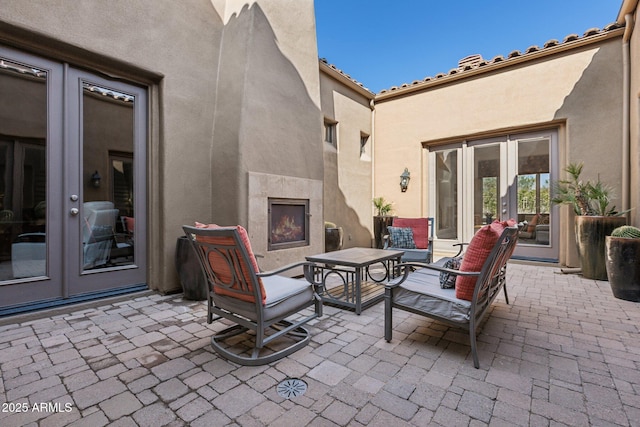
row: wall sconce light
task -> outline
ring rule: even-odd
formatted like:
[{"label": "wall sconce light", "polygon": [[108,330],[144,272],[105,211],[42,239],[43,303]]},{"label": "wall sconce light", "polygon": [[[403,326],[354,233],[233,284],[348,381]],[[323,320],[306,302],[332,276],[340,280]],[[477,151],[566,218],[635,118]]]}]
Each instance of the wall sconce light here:
[{"label": "wall sconce light", "polygon": [[400,183],[401,191],[406,193],[410,179],[410,173],[406,167],[405,167],[404,171],[400,176]]},{"label": "wall sconce light", "polygon": [[98,188],[100,187],[101,183],[101,177],[97,170],[91,175],[91,183],[93,187]]}]

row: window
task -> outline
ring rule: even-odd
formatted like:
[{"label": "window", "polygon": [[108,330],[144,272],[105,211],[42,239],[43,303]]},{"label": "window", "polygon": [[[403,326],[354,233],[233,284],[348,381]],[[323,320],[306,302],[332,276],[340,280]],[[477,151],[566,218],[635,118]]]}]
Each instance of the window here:
[{"label": "window", "polygon": [[333,122],[331,121],[325,120],[325,140],[326,142],[331,144],[336,147],[337,147],[337,122]]},{"label": "window", "polygon": [[436,152],[436,166],[435,170],[436,184],[436,228],[435,232],[438,239],[455,239],[459,238],[458,227],[458,152],[455,148]]},{"label": "window", "polygon": [[360,137],[360,158],[364,160],[370,160],[369,146],[368,143],[369,139],[369,135],[361,132]]}]

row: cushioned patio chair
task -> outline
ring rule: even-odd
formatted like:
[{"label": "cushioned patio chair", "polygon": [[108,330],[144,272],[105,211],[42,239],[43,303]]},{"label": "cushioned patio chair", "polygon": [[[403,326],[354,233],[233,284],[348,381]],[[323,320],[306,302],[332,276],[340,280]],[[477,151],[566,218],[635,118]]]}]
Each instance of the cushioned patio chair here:
[{"label": "cushioned patio chair", "polygon": [[[245,229],[239,226],[230,227],[206,226],[200,224],[196,227],[183,226],[184,231],[194,248],[208,283],[208,323],[224,318],[235,324],[212,336],[212,347],[221,356],[233,362],[243,365],[263,365],[282,358],[309,344],[310,334],[302,325],[322,315],[322,303],[313,280],[314,263],[304,262],[292,264],[270,272],[260,272]],[[306,281],[279,275],[284,271],[302,267]],[[304,310],[313,306],[313,313],[299,314]],[[241,338],[239,334],[245,334],[247,339]],[[295,315],[295,320],[285,320]]]},{"label": "cushioned patio chair", "polygon": [[402,262],[418,262],[431,263],[433,258],[433,239],[434,219],[430,217],[428,218],[394,218],[391,226],[387,228],[389,234],[384,237],[384,244],[383,249],[393,249],[402,250],[405,252],[402,258]]},{"label": "cushioned patio chair", "polygon": [[[390,342],[392,338],[393,322],[393,308],[432,318],[443,323],[465,329],[469,332],[471,351],[475,369],[479,367],[476,340],[476,334],[482,320],[489,312],[490,306],[502,289],[508,305],[508,297],[506,287],[506,266],[518,240],[518,230],[514,221],[496,222],[485,226],[476,233],[470,243],[458,270],[446,268],[439,262],[434,264],[416,263],[403,263],[396,267],[403,272],[385,287],[385,341]],[[443,278],[442,273],[456,277],[454,288],[445,288],[442,282]]]}]

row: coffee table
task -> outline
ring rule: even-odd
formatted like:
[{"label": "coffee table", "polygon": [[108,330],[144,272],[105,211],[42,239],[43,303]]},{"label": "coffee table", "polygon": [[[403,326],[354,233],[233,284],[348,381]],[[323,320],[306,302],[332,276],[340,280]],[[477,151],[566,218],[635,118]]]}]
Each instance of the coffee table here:
[{"label": "coffee table", "polygon": [[321,297],[324,302],[344,308],[353,309],[357,315],[361,314],[362,310],[378,302],[384,298],[384,283],[393,276],[393,267],[399,263],[404,251],[355,247],[306,257],[307,261],[321,264],[315,268],[315,277],[322,285]]}]

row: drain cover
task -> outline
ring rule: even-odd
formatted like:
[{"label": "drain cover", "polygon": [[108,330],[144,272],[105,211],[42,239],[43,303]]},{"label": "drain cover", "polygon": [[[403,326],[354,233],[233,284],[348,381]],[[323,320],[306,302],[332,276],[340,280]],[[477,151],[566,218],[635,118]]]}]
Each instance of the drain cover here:
[{"label": "drain cover", "polygon": [[294,378],[290,378],[285,380],[278,384],[277,388],[277,392],[282,398],[288,399],[302,395],[306,392],[307,388],[307,384],[303,380]]}]

